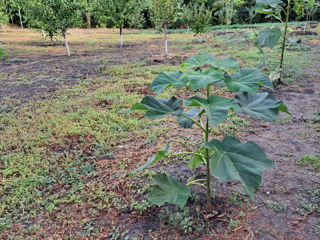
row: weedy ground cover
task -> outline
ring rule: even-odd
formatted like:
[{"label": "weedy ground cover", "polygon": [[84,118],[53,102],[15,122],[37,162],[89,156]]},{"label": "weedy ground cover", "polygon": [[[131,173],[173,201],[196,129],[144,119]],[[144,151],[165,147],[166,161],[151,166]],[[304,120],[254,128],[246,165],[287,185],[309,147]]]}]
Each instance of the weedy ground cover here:
[{"label": "weedy ground cover", "polygon": [[[192,137],[200,133],[194,128],[181,133],[173,118],[151,122],[144,119],[142,114],[131,111],[132,105],[147,95],[152,81],[161,71],[168,72],[178,71],[180,64],[199,50],[209,52],[220,58],[230,55],[236,58],[242,67],[257,67],[260,62],[260,55],[248,38],[249,29],[228,30],[227,34],[212,30],[206,37],[207,41],[202,44],[194,43],[192,34],[182,33],[168,33],[170,53],[167,59],[162,58],[162,36],[154,32],[130,31],[125,35],[125,44],[121,49],[118,45],[118,31],[101,29],[84,30],[78,29],[70,30],[68,37],[73,56],[66,58],[63,42],[57,38],[52,47],[42,40],[40,34],[26,30],[9,29],[6,33],[1,33],[2,46],[9,53],[9,57],[0,63],[0,237],[5,239],[88,238],[94,239],[113,236],[132,238],[152,237],[165,240],[168,235],[184,238],[214,236],[220,239],[253,237],[290,236],[291,229],[298,222],[302,236],[314,237],[319,229],[317,221],[320,212],[315,208],[319,173],[317,169],[299,165],[297,159],[304,155],[317,156],[319,143],[319,123],[314,121],[314,114],[319,96],[319,73],[316,67],[319,41],[317,37],[305,43],[312,47],[310,51],[291,50],[287,52],[283,81],[289,85],[277,87],[276,95],[287,104],[294,117],[275,124],[253,123],[250,118],[235,116],[215,130],[215,136],[232,135],[247,140],[267,143],[264,150],[275,163],[275,169],[264,175],[261,188],[254,201],[242,194],[239,184],[216,182],[217,196],[212,208],[217,212],[207,212],[202,204],[205,200],[205,192],[195,188],[191,191],[199,191],[199,197],[192,196],[187,204],[189,211],[182,211],[169,205],[158,210],[145,197],[151,187],[148,183],[157,172],[170,173],[176,178],[178,171],[185,170],[184,180],[193,175],[186,167],[190,158],[176,157],[162,163],[134,178],[128,178],[128,173],[137,167],[172,139],[171,150],[177,150],[183,148],[192,151],[199,147],[202,138]],[[280,45],[271,50],[266,49],[264,54],[268,60],[261,70],[267,74],[277,65],[280,54]],[[264,205],[267,200],[288,206],[282,211],[278,212]],[[169,89],[162,93],[163,98],[174,95],[185,98],[185,93],[178,89]],[[182,224],[174,225],[174,219],[180,219]],[[288,215],[292,217],[288,227]]]}]

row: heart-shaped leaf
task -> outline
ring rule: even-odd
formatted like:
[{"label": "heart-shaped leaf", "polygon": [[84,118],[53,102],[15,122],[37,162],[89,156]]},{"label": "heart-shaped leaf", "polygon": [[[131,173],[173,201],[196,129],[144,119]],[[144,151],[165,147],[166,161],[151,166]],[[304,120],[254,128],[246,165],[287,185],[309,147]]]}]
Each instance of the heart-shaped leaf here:
[{"label": "heart-shaped leaf", "polygon": [[209,99],[209,100],[202,98],[195,96],[197,97],[192,97],[186,100],[185,102],[185,106],[202,106],[204,110],[205,110],[208,116],[211,127],[214,127],[218,125],[224,121],[230,109],[234,109],[237,112],[241,112],[241,110],[238,104],[232,99],[227,98],[214,95],[211,95]]},{"label": "heart-shaped leaf", "polygon": [[185,86],[188,82],[188,79],[184,77],[184,74],[180,71],[176,72],[170,73],[167,74],[163,72],[160,73],[153,81],[150,88],[155,92],[158,94],[159,94],[165,90],[167,88],[171,86],[178,87],[176,88],[181,88]]},{"label": "heart-shaped leaf", "polygon": [[210,63],[209,59],[205,56],[201,55],[195,55],[186,60],[182,65],[182,67],[191,68],[197,68],[201,67]]},{"label": "heart-shaped leaf", "polygon": [[235,99],[241,108],[243,113],[245,113],[253,117],[260,118],[261,118],[266,121],[275,121],[278,115],[279,111],[281,111],[289,113],[287,109],[282,107],[284,106],[281,101],[276,99],[276,98],[271,95],[267,93],[251,93],[243,92],[245,93],[240,93],[236,95]]},{"label": "heart-shaped leaf", "polygon": [[237,60],[233,58],[228,56],[229,57],[221,58],[216,58],[211,64],[212,66],[225,70],[230,70],[239,71],[239,64]]},{"label": "heart-shaped leaf", "polygon": [[243,144],[237,139],[233,137],[225,137],[223,141],[213,140],[206,144],[205,145],[206,148],[211,149],[215,152],[211,159],[211,174],[216,177],[222,180],[229,181],[240,181],[244,186],[246,190],[250,196],[254,196],[253,190],[257,190],[261,182],[263,171],[266,168],[273,168],[274,166],[273,162],[270,160],[259,146],[253,142],[248,142]]},{"label": "heart-shaped leaf", "polygon": [[162,205],[167,202],[173,204],[177,205],[181,208],[183,208],[191,194],[190,189],[187,185],[180,184],[180,181],[177,179],[165,174],[161,174],[154,176],[153,182],[154,181],[153,187],[151,191],[148,195],[148,198],[150,202],[156,205]]},{"label": "heart-shaped leaf", "polygon": [[255,68],[242,68],[239,73],[235,73],[230,75],[230,77],[225,78],[225,83],[229,90],[233,92],[257,92],[259,86],[263,86],[270,89],[273,89],[273,85],[271,81],[268,76],[262,73],[259,69]]},{"label": "heart-shaped leaf", "polygon": [[201,52],[200,50],[199,54],[188,59],[182,64],[182,67],[193,68],[200,68],[205,65],[210,65],[217,69],[238,71],[239,69],[239,65],[237,60],[231,57],[219,58],[217,58],[211,54],[206,52]]},{"label": "heart-shaped leaf", "polygon": [[199,55],[200,55],[207,58],[210,62],[212,62],[216,60],[216,57],[213,55],[207,52],[205,52],[199,51]]},{"label": "heart-shaped leaf", "polygon": [[169,144],[167,144],[165,148],[163,150],[156,152],[156,154],[148,159],[148,161],[137,169],[131,172],[130,174],[135,174],[135,173],[143,170],[147,167],[153,164],[166,157],[166,154],[169,150]]},{"label": "heart-shaped leaf", "polygon": [[267,28],[259,32],[255,41],[255,44],[261,48],[263,47],[267,47],[272,48],[277,45],[282,34],[280,29],[277,27],[272,28],[268,27]]},{"label": "heart-shaped leaf", "polygon": [[172,97],[169,99],[160,99],[150,95],[143,98],[143,100],[139,103],[141,104],[135,104],[133,108],[133,110],[147,110],[145,114],[146,117],[150,119],[155,119],[162,118],[170,114],[171,115],[178,116],[183,112],[183,108],[179,106],[183,105],[182,104],[182,100],[174,97]]},{"label": "heart-shaped leaf", "polygon": [[223,80],[224,79],[223,72],[220,70],[212,68],[211,68],[204,71],[188,71],[184,74],[186,78],[190,81],[190,86],[192,90],[196,90],[201,88],[206,87],[210,84],[212,84]]},{"label": "heart-shaped leaf", "polygon": [[[187,118],[182,116],[179,116],[178,121],[179,124],[182,128],[191,129],[194,123],[194,122]],[[193,108],[188,111],[189,112],[183,113],[183,114],[192,119],[198,116],[203,111],[200,108],[196,107]]]}]

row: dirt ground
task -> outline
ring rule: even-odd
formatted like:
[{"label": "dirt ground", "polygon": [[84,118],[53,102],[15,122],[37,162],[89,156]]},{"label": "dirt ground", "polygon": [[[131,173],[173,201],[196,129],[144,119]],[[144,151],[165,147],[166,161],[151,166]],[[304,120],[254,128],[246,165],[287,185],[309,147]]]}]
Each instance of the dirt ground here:
[{"label": "dirt ground", "polygon": [[[15,239],[9,232],[15,232],[19,236],[35,236],[29,239],[204,239],[311,240],[320,239],[320,170],[309,164],[301,164],[298,160],[307,156],[320,156],[320,45],[319,36],[307,42],[313,52],[311,61],[317,64],[309,68],[305,68],[303,78],[297,79],[291,84],[277,86],[274,95],[286,104],[293,116],[283,115],[274,123],[267,123],[259,120],[252,122],[250,129],[239,134],[242,141],[254,141],[264,149],[266,153],[275,163],[275,168],[264,172],[262,184],[254,199],[250,199],[241,193],[242,189],[241,184],[216,181],[216,197],[212,202],[214,209],[210,213],[206,210],[204,191],[193,187],[192,191],[199,193],[199,199],[193,198],[187,203],[188,213],[168,205],[164,207],[148,206],[140,213],[138,207],[128,207],[132,198],[138,202],[145,198],[145,193],[139,194],[137,188],[145,187],[148,176],[137,179],[128,178],[128,171],[134,169],[137,162],[147,158],[157,149],[156,145],[148,143],[145,136],[137,137],[129,133],[126,141],[115,143],[112,147],[113,156],[109,158],[100,158],[96,162],[98,168],[93,182],[98,181],[106,185],[105,191],[116,192],[119,199],[119,204],[114,200],[111,207],[100,210],[91,222],[90,214],[93,207],[86,200],[73,204],[63,203],[57,211],[46,211],[32,217],[26,223],[18,222],[10,229],[4,231],[2,236],[10,236]],[[115,43],[106,44],[100,41],[93,50],[90,41],[84,48],[81,44],[82,39],[73,39],[73,52],[71,58],[64,57],[64,47],[59,43],[55,46],[47,46],[37,39],[22,39],[15,46],[12,40],[3,40],[10,52],[9,60],[0,62],[0,101],[3,106],[9,103],[11,108],[21,108],[35,102],[56,98],[56,92],[62,88],[75,86],[89,79],[111,79],[110,72],[106,73],[107,68],[143,61],[147,66],[158,65],[177,65],[196,52],[196,46],[180,53],[181,47],[174,43],[170,47],[173,53],[167,59],[163,59],[161,47],[162,39],[157,35],[146,36],[144,42],[137,41],[138,37],[130,36],[133,40],[120,47]],[[184,162],[173,167],[165,165],[152,168],[154,170],[164,169],[174,176],[186,179],[193,175]],[[171,119],[166,127],[171,130],[169,135],[174,139],[190,139],[195,143],[200,140],[191,136],[196,130],[181,132]],[[138,91],[143,95],[148,92],[149,83],[144,84],[141,89],[134,85],[124,85],[123,90],[130,94]],[[36,224],[40,226],[42,234],[22,232]],[[119,170],[117,162],[124,160],[128,163],[125,170]],[[71,237],[71,233],[80,232],[84,229],[91,234]],[[192,231],[185,227],[189,222],[193,223]],[[102,35],[107,33],[97,30],[95,36]],[[33,47],[39,50],[35,55],[32,51]],[[91,227],[100,231],[91,233]],[[18,35],[24,35],[19,30],[15,30]],[[89,86],[90,91],[97,86]],[[65,220],[60,220],[59,216],[64,216]],[[112,41],[117,38],[112,34]],[[12,111],[6,107],[7,112]],[[32,49],[26,50],[26,46]]]}]

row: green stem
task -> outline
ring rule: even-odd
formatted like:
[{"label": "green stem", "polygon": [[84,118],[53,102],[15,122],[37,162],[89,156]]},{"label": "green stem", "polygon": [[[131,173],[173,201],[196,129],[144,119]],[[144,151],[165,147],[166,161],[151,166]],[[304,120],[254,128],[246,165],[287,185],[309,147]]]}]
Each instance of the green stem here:
[{"label": "green stem", "polygon": [[221,96],[227,92],[228,92],[228,89],[223,90],[220,94],[219,92],[219,96]]},{"label": "green stem", "polygon": [[[187,182],[187,186],[190,186],[192,184],[196,184],[201,181],[206,181],[206,179],[198,179],[193,181],[192,181],[188,183]],[[201,185],[203,185],[202,183]]]},{"label": "green stem", "polygon": [[200,127],[203,131],[205,131],[204,127],[196,121],[193,119],[185,115],[186,114],[182,114],[180,115],[190,120],[195,124]]},{"label": "green stem", "polygon": [[278,84],[280,84],[283,82],[281,81],[283,69],[283,64],[285,48],[287,32],[289,16],[290,12],[291,0],[288,0],[288,4],[286,14],[285,12],[286,17],[284,33],[282,45],[281,57],[280,64],[280,73],[278,81]]},{"label": "green stem", "polygon": [[179,152],[177,153],[173,153],[169,155],[171,156],[186,155],[194,155],[199,156],[203,158],[207,157],[203,155],[198,153],[190,152]]},{"label": "green stem", "polygon": [[232,112],[228,114],[227,117],[228,118],[232,117],[233,115],[238,114],[236,112]]},{"label": "green stem", "polygon": [[[206,164],[206,176],[207,194],[207,205],[209,209],[211,205],[211,188],[210,164],[210,160],[209,151],[206,147],[206,154],[205,158]],[[209,125],[209,119],[207,115],[206,122],[206,127],[204,137],[205,144],[208,143],[209,137],[209,130],[210,132]],[[207,88],[207,98],[209,102],[210,92],[210,84]]]}]

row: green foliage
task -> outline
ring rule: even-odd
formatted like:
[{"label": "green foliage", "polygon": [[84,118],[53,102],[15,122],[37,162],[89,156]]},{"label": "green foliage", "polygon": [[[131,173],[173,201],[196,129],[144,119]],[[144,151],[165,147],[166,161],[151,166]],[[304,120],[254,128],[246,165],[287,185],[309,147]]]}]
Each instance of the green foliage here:
[{"label": "green foliage", "polygon": [[[257,13],[264,14],[268,17],[272,17],[276,19],[282,23],[284,28],[282,36],[283,37],[281,51],[281,56],[279,68],[280,70],[280,74],[278,79],[278,83],[281,83],[283,68],[284,57],[286,45],[287,38],[288,26],[289,17],[291,9],[291,0],[288,0],[286,8],[282,7],[286,4],[281,0],[257,0],[255,8]],[[257,36],[261,35],[260,39],[257,39],[256,45],[262,52],[262,46],[275,46],[280,38],[279,36],[280,34],[277,28],[267,29],[261,31]],[[285,15],[285,20],[283,23],[281,14]]]},{"label": "green foliage", "polygon": [[261,52],[263,51],[262,49],[263,47],[267,47],[271,48],[275,47],[278,43],[282,34],[280,29],[277,27],[272,27],[274,28],[267,27],[267,28],[259,32],[254,42],[255,44]]},{"label": "green foliage", "polygon": [[[208,10],[206,8],[204,3],[200,4],[194,6],[193,15],[192,21],[191,24],[192,31],[196,34],[200,34],[200,35],[206,32],[207,31],[206,29],[208,25],[211,16],[211,12]],[[202,42],[202,39],[201,40]]]},{"label": "green foliage", "polygon": [[0,47],[0,60],[4,60],[8,58],[9,56],[7,52],[4,48]]},{"label": "green foliage", "polygon": [[9,20],[9,17],[7,11],[6,5],[4,0],[0,0],[0,25],[7,24]]},{"label": "green foliage", "polygon": [[273,168],[274,166],[273,162],[268,158],[259,146],[252,142],[248,142],[243,144],[237,139],[233,137],[225,137],[222,142],[215,139],[206,144],[205,147],[215,152],[210,160],[211,170],[212,176],[225,181],[240,181],[244,186],[250,196],[254,196],[253,190],[257,190],[261,182],[261,179],[264,168]]},{"label": "green foliage", "polygon": [[318,1],[316,0],[294,0],[294,4],[293,9],[297,15],[299,19],[300,19],[307,15],[307,16],[314,15],[315,13],[318,9],[320,5]]},{"label": "green foliage", "polygon": [[275,201],[269,200],[268,199],[265,203],[266,207],[273,210],[277,212],[279,212],[283,211],[287,209],[287,207],[285,203],[279,203]]},{"label": "green foliage", "polygon": [[182,8],[182,14],[181,19],[183,22],[183,23],[187,24],[188,29],[189,31],[190,24],[192,21],[194,17],[193,12],[193,10],[191,4],[187,5],[183,5]]},{"label": "green foliage", "polygon": [[[199,179],[191,178],[186,185],[180,184],[179,180],[165,174],[155,175],[153,187],[149,195],[150,202],[161,206],[166,202],[176,204],[181,207],[185,205],[190,194],[189,186],[205,180],[207,188],[207,199],[209,205],[211,194],[211,176],[227,181],[240,181],[244,186],[248,194],[253,196],[253,191],[258,189],[264,168],[273,168],[273,162],[267,157],[259,146],[252,142],[242,143],[234,137],[226,136],[221,143],[218,139],[209,139],[210,134],[218,126],[236,113],[246,114],[255,118],[261,118],[267,121],[275,121],[279,111],[288,113],[287,108],[278,100],[268,93],[257,93],[259,87],[274,89],[270,79],[258,69],[244,68],[239,69],[237,61],[230,57],[219,59],[208,53],[200,52],[200,54],[190,58],[182,64],[182,71],[168,74],[162,73],[154,79],[151,88],[158,94],[162,93],[168,87],[185,88],[195,95],[184,100],[173,97],[166,99],[160,99],[150,95],[145,97],[140,103],[135,105],[134,109],[145,111],[145,116],[150,119],[156,119],[170,115],[178,117],[178,124],[184,128],[191,128],[194,124],[203,131],[204,138],[202,146],[195,152],[179,152],[175,153],[169,152],[169,146],[159,152],[145,164],[133,173],[142,170],[146,167],[166,157],[178,155],[194,156],[187,165],[191,168],[198,168],[202,164],[206,164],[207,174],[207,179]],[[212,85],[223,88],[227,91],[238,93],[233,97],[226,97],[219,95],[211,94]],[[206,93],[203,97],[193,90],[206,89]]]},{"label": "green foliage", "polygon": [[[137,7],[139,6],[137,1],[133,0],[98,0],[96,8],[97,14],[101,15],[100,16],[100,22],[105,23],[111,23],[117,28],[123,28],[125,24],[126,24],[130,23],[133,19],[132,20],[132,16],[135,14],[140,14]],[[138,20],[140,15],[138,15],[134,20]]]},{"label": "green foliage", "polygon": [[166,26],[170,23],[174,23],[177,19],[178,18],[177,11],[180,1],[178,0],[151,0],[152,13],[152,17],[157,27],[162,28]]},{"label": "green foliage", "polygon": [[320,155],[313,156],[309,155],[305,155],[301,157],[298,160],[298,164],[303,166],[308,165],[312,165],[313,169],[316,170],[320,169]]},{"label": "green foliage", "polygon": [[26,18],[30,27],[41,31],[45,31],[50,38],[56,35],[64,34],[68,29],[80,25],[82,20],[81,16],[82,16],[83,5],[79,2],[71,0],[50,0],[44,1],[38,0],[34,0],[29,3],[26,9]]},{"label": "green foliage", "polygon": [[174,212],[166,208],[160,211],[160,218],[161,222],[165,222],[164,223],[174,227],[178,230],[180,229],[181,230],[185,233],[191,233],[196,226],[195,222],[192,221],[194,220],[190,215],[190,209],[186,207],[183,210]]},{"label": "green foliage", "polygon": [[222,1],[216,1],[214,4],[215,7],[219,9],[214,13],[214,15],[219,17],[220,21],[220,23],[225,25],[227,26],[231,25],[233,17],[234,17],[237,12],[236,7],[238,7],[244,4],[244,1],[242,0],[226,0]]},{"label": "green foliage", "polygon": [[154,185],[151,191],[148,196],[149,200],[154,204],[158,205],[162,205],[167,202],[170,203],[175,204],[181,207],[182,208],[186,203],[188,199],[191,195],[189,187],[186,185],[181,185],[179,181],[179,180],[176,179],[168,175],[164,174],[158,174],[160,175],[156,175],[153,179],[153,185]]},{"label": "green foliage", "polygon": [[305,4],[306,1],[304,0],[294,0],[294,5],[293,9],[297,15],[299,19],[303,18],[305,15],[305,9],[306,5]]}]

